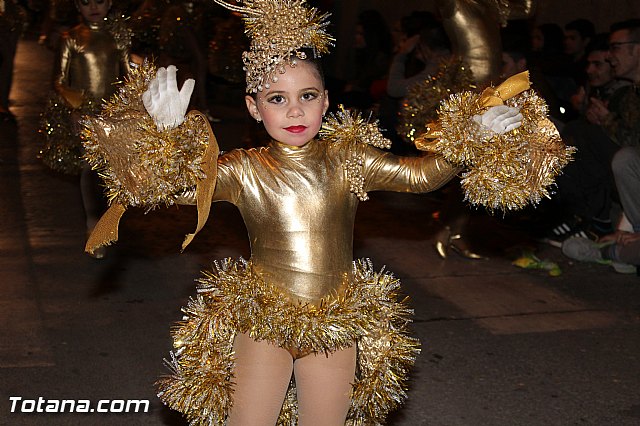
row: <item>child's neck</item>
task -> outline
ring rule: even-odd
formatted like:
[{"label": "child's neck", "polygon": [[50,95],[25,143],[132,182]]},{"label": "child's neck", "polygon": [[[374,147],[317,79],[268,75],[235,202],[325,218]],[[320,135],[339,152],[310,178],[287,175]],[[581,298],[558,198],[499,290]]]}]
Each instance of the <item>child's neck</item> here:
[{"label": "child's neck", "polygon": [[83,20],[84,25],[93,30],[98,30],[104,28],[105,26],[106,21],[104,19],[96,22],[94,21]]}]

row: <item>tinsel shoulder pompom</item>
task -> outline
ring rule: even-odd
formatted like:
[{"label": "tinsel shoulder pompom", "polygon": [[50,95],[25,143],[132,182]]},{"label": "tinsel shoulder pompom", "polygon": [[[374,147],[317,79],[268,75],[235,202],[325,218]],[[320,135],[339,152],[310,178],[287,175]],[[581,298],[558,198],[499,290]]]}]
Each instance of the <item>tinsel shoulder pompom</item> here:
[{"label": "tinsel shoulder pompom", "polygon": [[539,202],[545,197],[549,197],[549,188],[564,167],[572,159],[575,149],[564,144],[556,128],[547,117],[547,103],[532,90],[527,90],[505,101],[506,105],[518,108],[523,116],[522,126],[504,134],[498,134],[482,127],[473,120],[473,116],[483,112],[481,95],[471,92],[464,92],[453,95],[441,104],[437,129],[434,133],[437,139],[423,145],[453,163],[466,167],[467,171],[463,173],[461,183],[467,200],[473,205],[482,205],[491,210],[517,210]]},{"label": "tinsel shoulder pompom", "polygon": [[[352,145],[358,143],[367,144],[382,149],[389,149],[391,146],[391,141],[383,136],[378,126],[378,121],[371,122],[367,119],[363,118],[359,112],[346,110],[343,105],[339,105],[339,110],[335,113],[330,114],[324,123],[320,131],[321,138],[335,144]],[[364,165],[364,160],[362,154],[356,154],[351,158],[345,160],[343,164],[347,179],[350,184],[350,192],[354,193],[360,201],[367,201],[369,198],[367,193],[364,189],[365,185],[365,181],[363,173]]]},{"label": "tinsel shoulder pompom", "polygon": [[320,137],[328,141],[333,142],[351,143],[356,142],[368,144],[378,148],[387,149],[391,147],[391,141],[383,136],[378,126],[378,120],[370,122],[370,120],[363,118],[359,112],[346,110],[342,104],[337,112],[329,114],[320,131]]},{"label": "tinsel shoulder pompom", "polygon": [[192,188],[205,176],[201,161],[210,142],[210,131],[209,124],[203,115],[192,111],[188,114],[184,123],[175,129],[158,131],[152,119],[146,112],[142,103],[142,94],[155,74],[155,68],[150,62],[132,70],[126,82],[105,106],[101,114],[96,117],[84,117],[83,143],[85,150],[85,158],[93,168],[97,170],[104,181],[109,200],[125,206],[138,206],[152,209],[161,205],[172,205],[181,191]]}]

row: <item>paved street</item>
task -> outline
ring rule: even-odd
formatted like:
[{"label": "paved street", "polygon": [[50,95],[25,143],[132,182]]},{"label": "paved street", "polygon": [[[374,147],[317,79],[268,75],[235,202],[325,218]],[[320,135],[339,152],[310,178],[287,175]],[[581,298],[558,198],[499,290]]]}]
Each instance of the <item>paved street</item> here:
[{"label": "paved street", "polygon": [[[241,219],[233,206],[215,204],[208,225],[183,254],[179,254],[181,239],[195,227],[196,213],[191,206],[150,211],[128,210],[121,225],[120,242],[109,248],[105,260],[96,260],[83,253],[85,234],[78,179],[49,172],[36,156],[42,141],[37,130],[50,82],[52,54],[32,41],[20,42],[12,98],[17,124],[0,122],[0,425],[172,425],[187,425],[180,416],[162,406],[154,394],[153,382],[167,371],[162,364],[171,347],[169,328],[181,317],[180,308],[193,293],[195,277],[215,259],[248,255],[248,243]],[[407,405],[390,419],[391,426],[640,425],[640,276],[618,274],[606,266],[571,263],[555,248],[538,245],[510,219],[475,211],[472,219],[474,243],[490,260],[468,261],[454,255],[445,261],[438,258],[432,246],[436,226],[430,217],[441,206],[438,195],[376,194],[360,207],[355,235],[357,257],[369,256],[380,269],[385,265],[400,278],[416,312],[413,329],[424,345],[413,374]],[[224,150],[240,146],[252,125],[242,110],[242,93],[228,89],[216,97],[212,111],[223,120],[213,128]],[[108,400],[117,412],[120,400],[150,400],[148,413],[37,413],[39,400]],[[525,249],[534,249],[538,257],[559,263],[563,273],[553,278],[544,271],[519,269],[510,263]]]}]

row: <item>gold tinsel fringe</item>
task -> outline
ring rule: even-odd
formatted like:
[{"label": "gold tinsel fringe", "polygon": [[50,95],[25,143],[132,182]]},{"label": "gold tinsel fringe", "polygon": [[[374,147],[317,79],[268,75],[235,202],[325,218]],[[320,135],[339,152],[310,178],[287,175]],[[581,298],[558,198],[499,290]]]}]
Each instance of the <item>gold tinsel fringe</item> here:
[{"label": "gold tinsel fringe", "polygon": [[452,94],[476,89],[471,71],[462,61],[456,61],[452,63],[447,61],[441,64],[436,74],[425,79],[409,88],[407,96],[403,101],[399,116],[398,134],[409,143],[413,143],[417,136],[428,131],[427,125],[438,118],[437,111],[441,101],[448,98]]},{"label": "gold tinsel fringe", "polygon": [[[247,262],[227,259],[199,279],[199,293],[183,310],[185,316],[172,332],[175,350],[168,362],[173,374],[158,381],[159,396],[166,405],[185,414],[191,425],[222,425],[232,403],[233,387],[233,339],[237,333],[249,333],[254,339],[265,340],[277,345],[315,352],[330,352],[348,347],[357,341],[358,349],[357,379],[354,383],[348,425],[380,424],[389,412],[397,407],[406,397],[406,379],[419,351],[419,341],[408,336],[408,325],[412,311],[402,302],[397,302],[399,283],[389,272],[375,272],[369,259],[354,263],[354,277],[342,294],[327,297],[317,305],[291,303],[283,291],[262,281]],[[296,425],[297,412],[293,380],[277,424]]]},{"label": "gold tinsel fringe", "polygon": [[147,62],[141,66],[133,69],[126,82],[105,106],[100,117],[86,117],[84,121],[83,143],[85,148],[85,158],[93,168],[98,170],[105,183],[108,199],[126,206],[142,206],[150,210],[161,205],[172,205],[180,193],[195,186],[205,175],[202,165],[202,159],[209,143],[216,143],[210,139],[209,124],[202,114],[188,113],[184,123],[175,129],[158,131],[152,119],[146,112],[142,103],[142,95],[157,71],[151,63]]},{"label": "gold tinsel fringe", "polygon": [[100,111],[101,101],[87,100],[77,109],[72,109],[61,99],[57,93],[51,92],[46,107],[41,116],[39,132],[44,136],[44,142],[38,156],[46,166],[55,171],[71,175],[78,175],[82,168],[82,141],[80,137],[81,126],[78,122],[82,116],[96,114]]},{"label": "gold tinsel fringe", "polygon": [[440,154],[449,162],[466,167],[461,182],[465,197],[472,205],[483,205],[489,210],[516,210],[550,197],[549,189],[554,183],[555,178],[572,158],[575,149],[564,144],[555,126],[547,119],[547,104],[532,90],[528,90],[504,101],[506,105],[519,108],[523,116],[522,127],[501,135],[484,128],[473,120],[473,116],[484,112],[482,95],[471,92],[464,92],[453,95],[442,103],[438,112],[439,122],[429,126],[430,134],[416,139],[416,146]]}]

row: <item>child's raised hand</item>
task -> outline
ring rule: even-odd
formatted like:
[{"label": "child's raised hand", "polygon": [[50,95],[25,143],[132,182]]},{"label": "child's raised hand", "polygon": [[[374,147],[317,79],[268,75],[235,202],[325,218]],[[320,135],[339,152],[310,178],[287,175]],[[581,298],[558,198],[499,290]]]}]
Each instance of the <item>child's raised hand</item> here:
[{"label": "child's raised hand", "polygon": [[145,108],[154,121],[159,131],[174,128],[183,123],[185,116],[195,84],[195,80],[191,79],[186,80],[181,90],[178,91],[176,75],[177,68],[173,65],[171,65],[166,68],[162,67],[157,70],[156,76],[150,83],[148,88],[143,94],[142,98]]},{"label": "child's raised hand", "polygon": [[518,108],[512,107],[505,105],[492,106],[485,112],[479,115],[475,115],[473,118],[477,123],[499,134],[503,134],[513,130],[521,126],[523,117]]}]

